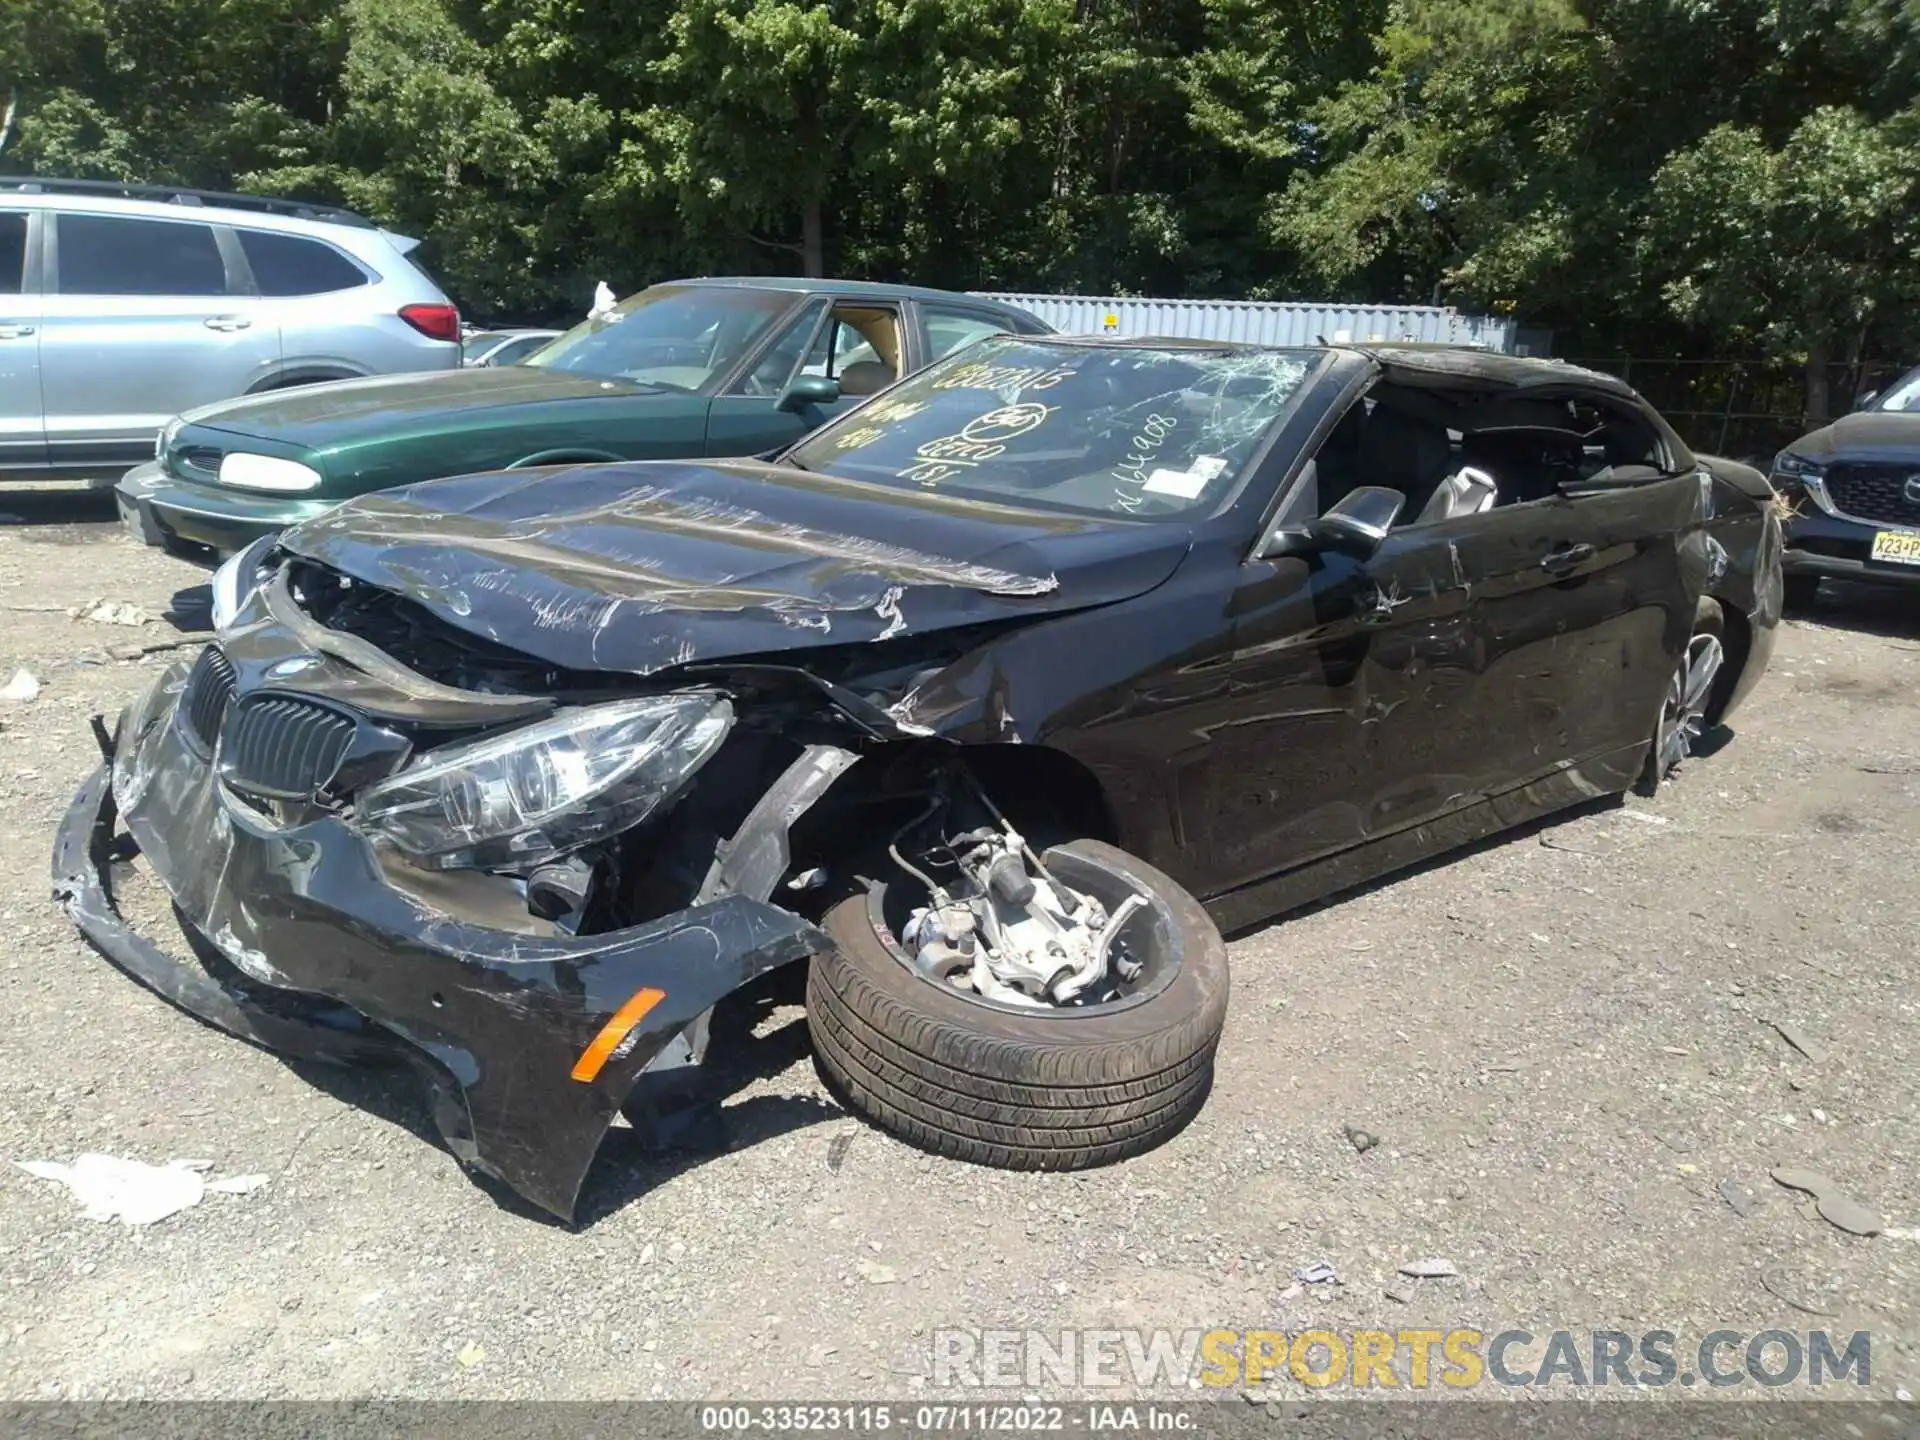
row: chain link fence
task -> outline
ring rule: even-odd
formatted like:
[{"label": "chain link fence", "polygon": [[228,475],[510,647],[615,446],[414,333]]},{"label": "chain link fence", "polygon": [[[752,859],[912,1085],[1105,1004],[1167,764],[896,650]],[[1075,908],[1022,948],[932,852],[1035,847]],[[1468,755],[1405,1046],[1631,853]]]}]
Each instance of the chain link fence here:
[{"label": "chain link fence", "polygon": [[[1777,451],[1816,426],[1805,415],[1805,372],[1803,366],[1734,359],[1678,360],[1610,356],[1570,358],[1570,363],[1620,376],[1664,415],[1691,447],[1701,452],[1730,456],[1765,468]],[[1848,413],[1860,395],[1886,387],[1906,368],[1892,362],[1829,366],[1829,419]]]}]

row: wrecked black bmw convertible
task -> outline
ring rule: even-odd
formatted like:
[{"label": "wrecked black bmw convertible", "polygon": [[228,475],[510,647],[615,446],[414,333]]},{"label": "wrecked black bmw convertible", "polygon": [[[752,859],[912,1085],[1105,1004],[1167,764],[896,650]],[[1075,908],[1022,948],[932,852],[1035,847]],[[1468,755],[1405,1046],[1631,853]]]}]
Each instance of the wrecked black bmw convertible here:
[{"label": "wrecked black bmw convertible", "polygon": [[[1135,1154],[1174,1133],[1203,1102],[1229,990],[1220,933],[1557,808],[1662,779],[1750,692],[1769,655],[1780,606],[1780,536],[1764,477],[1737,463],[1699,457],[1618,381],[1556,364],[1403,347],[1266,350],[1185,342],[1003,338],[986,341],[889,390],[772,461],[625,464],[471,475],[357,499],[238,555],[216,578],[216,640],[99,732],[109,761],[79,794],[56,846],[55,885],[76,922],[111,959],[175,1003],[270,1048],[344,1059],[395,1050],[430,1077],[439,1127],[461,1160],[566,1217],[607,1127],[700,1062],[714,1004],[771,968],[809,958],[808,1018],[821,1067],[846,1100],[918,1145],[991,1165],[1070,1168]],[[184,920],[194,964],[137,935],[114,905],[116,866],[138,849]]]}]

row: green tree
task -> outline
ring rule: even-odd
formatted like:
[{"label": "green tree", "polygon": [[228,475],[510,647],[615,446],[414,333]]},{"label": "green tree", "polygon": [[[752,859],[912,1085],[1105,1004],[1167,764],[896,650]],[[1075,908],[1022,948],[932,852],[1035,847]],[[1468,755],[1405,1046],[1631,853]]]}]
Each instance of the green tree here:
[{"label": "green tree", "polygon": [[1834,359],[1858,360],[1872,327],[1890,318],[1897,327],[1906,325],[1906,308],[1920,300],[1920,111],[1910,111],[1877,125],[1850,108],[1821,108],[1804,119],[1776,149],[1756,129],[1725,125],[1669,159],[1655,177],[1641,253],[1643,268],[1681,319],[1716,331],[1723,344],[1805,363],[1805,413],[1811,423],[1825,423],[1830,413],[1828,378]]}]

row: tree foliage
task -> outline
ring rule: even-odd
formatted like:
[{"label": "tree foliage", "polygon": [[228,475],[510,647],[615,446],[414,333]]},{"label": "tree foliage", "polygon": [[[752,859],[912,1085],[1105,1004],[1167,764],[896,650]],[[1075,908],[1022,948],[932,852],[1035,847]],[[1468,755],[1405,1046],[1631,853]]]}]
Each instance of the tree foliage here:
[{"label": "tree foliage", "polygon": [[1511,308],[1584,346],[1819,359],[1916,345],[1920,4],[1913,0],[670,0],[627,6],[572,0],[0,0],[0,168],[229,187],[342,201],[429,241],[427,253],[460,301],[478,315],[574,313],[600,277],[624,291],[674,272],[823,270],[956,286],[1448,302]]}]

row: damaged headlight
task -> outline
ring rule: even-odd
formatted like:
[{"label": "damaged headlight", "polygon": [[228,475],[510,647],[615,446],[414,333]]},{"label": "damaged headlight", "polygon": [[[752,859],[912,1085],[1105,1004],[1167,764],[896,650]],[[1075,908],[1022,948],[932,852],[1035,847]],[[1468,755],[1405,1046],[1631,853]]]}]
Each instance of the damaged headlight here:
[{"label": "damaged headlight", "polygon": [[266,555],[273,547],[275,537],[271,535],[259,538],[226,560],[215,573],[211,582],[211,623],[215,633],[223,633],[258,586],[261,565]]},{"label": "damaged headlight", "polygon": [[595,705],[490,738],[432,750],[390,778],[361,792],[357,807],[359,823],[431,868],[515,868],[543,861],[636,825],[672,797],[719,747],[733,724],[733,708],[726,698],[703,691]]}]

